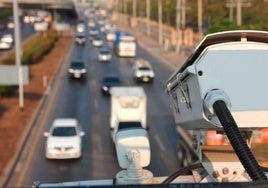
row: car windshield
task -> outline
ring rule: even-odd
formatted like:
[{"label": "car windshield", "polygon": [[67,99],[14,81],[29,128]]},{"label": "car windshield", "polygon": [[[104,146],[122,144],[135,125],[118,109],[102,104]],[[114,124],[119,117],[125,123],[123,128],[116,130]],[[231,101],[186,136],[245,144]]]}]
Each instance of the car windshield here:
[{"label": "car windshield", "polygon": [[140,67],[139,70],[146,71],[150,70],[150,68],[148,67]]},{"label": "car windshield", "polygon": [[100,53],[103,54],[109,54],[109,51],[107,50],[101,50]]},{"label": "car windshield", "polygon": [[90,32],[96,32],[99,31],[95,28],[91,28]]},{"label": "car windshield", "polygon": [[86,37],[82,35],[81,35],[79,35],[75,37],[82,39]]},{"label": "car windshield", "polygon": [[114,83],[120,82],[119,78],[115,77],[105,77],[104,80],[104,82],[116,82]]},{"label": "car windshield", "polygon": [[101,40],[101,37],[100,36],[96,36],[95,35],[94,40]]},{"label": "car windshield", "polygon": [[71,68],[76,69],[80,69],[85,67],[84,64],[85,63],[79,62],[73,62],[75,63],[71,63]]},{"label": "car windshield", "polygon": [[78,135],[76,133],[76,128],[74,127],[55,127],[52,132],[52,136],[74,136]]}]

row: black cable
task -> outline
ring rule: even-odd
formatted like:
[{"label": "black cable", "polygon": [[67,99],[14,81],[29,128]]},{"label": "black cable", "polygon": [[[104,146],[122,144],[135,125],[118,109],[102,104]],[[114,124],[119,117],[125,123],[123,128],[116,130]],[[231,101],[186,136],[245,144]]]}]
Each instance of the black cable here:
[{"label": "black cable", "polygon": [[230,142],[242,164],[253,181],[258,180],[267,180],[267,178],[264,172],[260,167],[248,146],[242,136],[235,121],[234,120],[229,110],[224,101],[218,100],[220,101],[216,101],[213,105],[213,108],[216,114],[222,125]]},{"label": "black cable", "polygon": [[182,175],[184,175],[190,173],[192,170],[200,168],[204,168],[203,167],[201,163],[198,163],[191,165],[180,169],[171,175],[161,183],[164,184],[168,184],[170,183],[179,176]]},{"label": "black cable", "polygon": [[268,167],[260,166],[263,171],[268,172]]}]

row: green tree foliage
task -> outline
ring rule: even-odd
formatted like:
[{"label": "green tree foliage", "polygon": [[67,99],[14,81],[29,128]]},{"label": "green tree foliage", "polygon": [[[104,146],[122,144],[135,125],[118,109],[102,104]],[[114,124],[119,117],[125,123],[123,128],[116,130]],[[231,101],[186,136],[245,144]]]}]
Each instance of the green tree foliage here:
[{"label": "green tree foliage", "polygon": [[[237,27],[237,19],[236,8],[233,8],[233,18],[231,21],[230,13],[231,9],[226,6],[227,0],[202,0],[202,18],[203,32],[207,33],[227,30],[238,29],[249,29],[268,30],[268,17],[266,16],[268,11],[268,0],[247,0],[251,3],[251,7],[244,6],[242,9],[242,25]],[[176,0],[162,0],[162,13],[163,23],[175,27],[176,25]],[[186,0],[185,9],[186,7],[186,26],[197,30],[198,11],[197,4],[198,0]],[[151,13],[150,18],[153,20],[158,21],[158,0],[150,0]],[[146,0],[137,0],[137,15],[139,16],[146,17]],[[132,0],[128,0],[128,13],[131,14],[132,12]],[[120,0],[123,2],[124,0]]]},{"label": "green tree foliage", "polygon": [[[29,65],[35,63],[39,60],[45,55],[52,49],[53,49],[55,42],[57,42],[57,34],[55,31],[49,30],[47,31],[47,35],[45,38],[42,33],[40,33],[36,36],[31,39],[30,41],[23,45],[23,55],[21,61],[22,64],[25,65]],[[1,63],[4,64],[11,65],[15,63],[15,52],[13,52],[1,60]]]},{"label": "green tree foliage", "polygon": [[12,16],[13,12],[11,8],[2,8],[4,9],[0,9],[0,20],[4,20],[9,17]]},{"label": "green tree foliage", "polygon": [[[25,65],[29,65],[35,63],[36,63],[54,47],[55,42],[57,42],[57,33],[54,31],[49,31],[51,30],[47,31],[47,35],[46,39],[41,33],[31,39],[30,41],[23,45],[23,55],[21,59],[21,64]],[[5,85],[1,85],[0,88],[0,96],[11,96],[13,93],[14,89],[16,89],[16,86]],[[15,63],[15,52],[13,52],[6,56],[5,58],[1,59],[1,64],[14,65]]]}]

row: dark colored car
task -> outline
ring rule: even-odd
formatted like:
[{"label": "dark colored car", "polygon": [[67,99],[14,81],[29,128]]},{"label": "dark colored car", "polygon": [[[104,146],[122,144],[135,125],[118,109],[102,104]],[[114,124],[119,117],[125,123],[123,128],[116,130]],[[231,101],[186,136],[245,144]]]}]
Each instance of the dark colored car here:
[{"label": "dark colored car", "polygon": [[109,95],[110,93],[110,88],[114,86],[120,86],[121,84],[121,82],[118,76],[114,75],[108,75],[103,78],[102,83],[101,90],[103,94],[105,94]]},{"label": "dark colored car", "polygon": [[69,69],[68,67],[68,72],[70,76],[70,77],[75,78],[82,78],[86,77],[87,71],[87,69],[85,63],[82,61],[72,61],[70,64]]}]

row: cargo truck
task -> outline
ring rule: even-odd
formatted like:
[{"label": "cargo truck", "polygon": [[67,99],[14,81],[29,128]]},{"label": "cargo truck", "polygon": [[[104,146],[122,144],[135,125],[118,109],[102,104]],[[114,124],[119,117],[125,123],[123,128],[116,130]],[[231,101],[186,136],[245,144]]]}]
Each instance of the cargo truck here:
[{"label": "cargo truck", "polygon": [[116,34],[114,42],[114,48],[115,54],[119,56],[120,57],[136,57],[136,40],[134,36],[128,34],[123,32],[117,31]]},{"label": "cargo truck", "polygon": [[125,87],[112,87],[111,90],[111,110],[110,123],[111,135],[114,142],[115,138],[115,134],[119,131],[118,130],[126,128],[141,128],[146,129],[147,127],[146,120],[147,112],[146,114],[147,108],[147,104],[146,106],[147,101],[145,92],[143,88],[141,87],[132,87],[129,86]]}]

